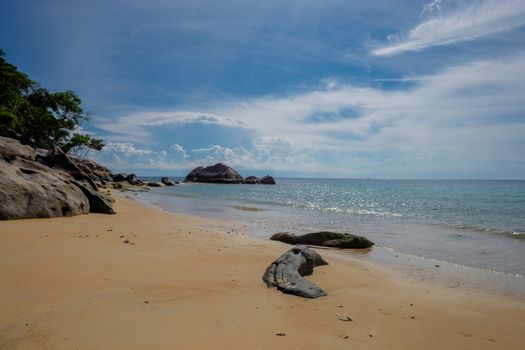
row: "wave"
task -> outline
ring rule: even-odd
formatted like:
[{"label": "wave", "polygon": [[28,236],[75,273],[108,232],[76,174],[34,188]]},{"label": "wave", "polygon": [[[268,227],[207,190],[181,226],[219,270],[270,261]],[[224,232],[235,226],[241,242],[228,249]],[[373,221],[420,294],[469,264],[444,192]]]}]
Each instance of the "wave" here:
[{"label": "wave", "polygon": [[505,236],[516,239],[525,239],[525,232],[517,230],[511,230],[513,231],[491,228],[487,228],[469,225],[467,224],[454,224],[453,227],[459,230],[467,230],[482,233],[496,234],[497,235]]},{"label": "wave", "polygon": [[325,212],[334,213],[350,214],[357,215],[369,216],[384,217],[403,217],[402,214],[385,210],[366,209],[358,208],[341,208],[336,206],[332,207],[325,207],[316,203],[312,203],[310,202],[303,206],[307,209],[312,210],[317,210]]}]

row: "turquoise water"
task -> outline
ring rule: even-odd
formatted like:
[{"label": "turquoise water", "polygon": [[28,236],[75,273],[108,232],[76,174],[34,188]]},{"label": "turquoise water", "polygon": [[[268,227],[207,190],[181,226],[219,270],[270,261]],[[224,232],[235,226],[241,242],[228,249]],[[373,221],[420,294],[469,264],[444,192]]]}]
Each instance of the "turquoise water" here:
[{"label": "turquoise water", "polygon": [[147,193],[139,194],[137,198],[171,211],[234,220],[244,224],[250,232],[264,239],[277,231],[287,231],[299,233],[324,229],[345,231],[364,235],[376,242],[377,246],[395,252],[513,275],[520,277],[525,276],[525,181],[376,180],[304,179],[278,179],[278,185],[272,186],[198,184],[184,184],[173,187],[152,189]]}]

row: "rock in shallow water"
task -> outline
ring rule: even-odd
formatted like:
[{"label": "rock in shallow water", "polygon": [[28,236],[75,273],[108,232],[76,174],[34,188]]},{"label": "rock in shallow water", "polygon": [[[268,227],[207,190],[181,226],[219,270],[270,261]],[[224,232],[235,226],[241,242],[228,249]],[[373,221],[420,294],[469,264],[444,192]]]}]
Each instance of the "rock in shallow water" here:
[{"label": "rock in shallow water", "polygon": [[198,167],[191,171],[186,177],[185,181],[190,182],[213,183],[236,184],[243,183],[243,178],[237,171],[230,167],[222,163],[218,163],[214,165],[205,168],[201,167]]},{"label": "rock in shallow water", "polygon": [[346,233],[342,233],[327,231],[320,231],[297,236],[286,232],[277,233],[271,236],[270,240],[275,240],[290,244],[301,244],[339,248],[349,248],[360,249],[373,247],[374,243],[365,237]]},{"label": "rock in shallow water", "polygon": [[260,184],[260,180],[255,176],[249,176],[245,178],[243,183],[246,184]]},{"label": "rock in shallow water", "polygon": [[303,276],[312,275],[314,267],[320,266],[328,264],[316,251],[305,246],[299,245],[284,253],[267,268],[262,278],[269,289],[274,287],[286,294],[291,294],[307,298],[316,298],[328,295],[323,290],[313,283],[303,278]]},{"label": "rock in shallow water", "polygon": [[266,175],[260,179],[260,183],[262,184],[269,185],[275,185],[276,183],[273,177],[269,175]]}]

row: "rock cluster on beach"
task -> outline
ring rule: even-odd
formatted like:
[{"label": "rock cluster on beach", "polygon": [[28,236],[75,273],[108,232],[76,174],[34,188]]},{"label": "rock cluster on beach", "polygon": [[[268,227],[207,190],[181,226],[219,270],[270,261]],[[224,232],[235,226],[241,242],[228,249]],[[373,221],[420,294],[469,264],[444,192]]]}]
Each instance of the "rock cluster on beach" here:
[{"label": "rock cluster on beach", "polygon": [[0,219],[4,220],[11,219],[46,217],[69,216],[84,214],[91,212],[115,214],[110,199],[98,191],[98,186],[111,180],[111,171],[94,162],[66,155],[57,147],[50,150],[37,150],[14,139],[4,137],[0,137]]},{"label": "rock cluster on beach", "polygon": [[329,264],[314,250],[302,245],[297,245],[283,254],[270,265],[266,270],[262,278],[268,288],[276,288],[286,294],[291,294],[307,298],[316,298],[328,295],[323,290],[313,283],[303,278],[303,276],[307,276],[312,274],[315,267]]},{"label": "rock cluster on beach", "polygon": [[318,232],[309,233],[302,235],[296,235],[285,232],[277,233],[271,236],[269,240],[275,240],[290,244],[300,244],[338,248],[349,248],[360,249],[373,247],[374,243],[365,237],[351,234],[349,233],[343,233],[327,231],[320,231]]},{"label": "rock cluster on beach", "polygon": [[254,176],[249,176],[244,178],[234,169],[222,163],[218,163],[214,165],[206,167],[199,166],[192,170],[186,177],[184,181],[189,182],[211,183],[230,184],[276,184],[274,178],[268,175],[261,178],[260,179]]}]

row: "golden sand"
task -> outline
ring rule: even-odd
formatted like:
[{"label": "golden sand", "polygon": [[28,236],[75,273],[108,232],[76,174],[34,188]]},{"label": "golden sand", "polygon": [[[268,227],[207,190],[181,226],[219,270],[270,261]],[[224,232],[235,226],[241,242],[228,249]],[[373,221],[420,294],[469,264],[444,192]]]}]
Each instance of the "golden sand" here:
[{"label": "golden sand", "polygon": [[[0,222],[0,349],[344,349],[523,349],[525,341],[525,303],[499,296],[486,296],[410,281],[389,270],[365,263],[356,258],[343,259],[334,251],[320,250],[331,265],[316,268],[313,276],[308,277],[328,293],[327,297],[311,300],[283,294],[274,289],[268,289],[260,279],[267,266],[290,246],[281,243],[262,241],[232,233],[233,224],[205,219],[171,214],[143,206],[128,199],[119,198],[115,204],[117,216],[93,214],[68,218],[37,219]],[[353,321],[340,321],[348,315]]]}]

